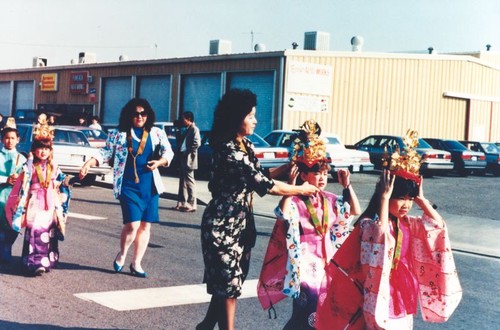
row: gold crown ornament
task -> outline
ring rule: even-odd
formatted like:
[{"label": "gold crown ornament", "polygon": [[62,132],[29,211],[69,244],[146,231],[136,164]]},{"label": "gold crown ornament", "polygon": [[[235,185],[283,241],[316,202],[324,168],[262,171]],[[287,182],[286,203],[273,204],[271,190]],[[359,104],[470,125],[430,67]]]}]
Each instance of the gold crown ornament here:
[{"label": "gold crown ornament", "polygon": [[292,160],[297,163],[302,163],[310,168],[319,162],[327,162],[331,161],[326,156],[326,140],[319,137],[321,133],[321,129],[318,123],[311,119],[305,122],[299,129],[295,130],[298,134],[294,141],[294,148]]},{"label": "gold crown ornament", "polygon": [[35,140],[53,140],[54,138],[54,127],[47,124],[47,116],[44,114],[40,114],[38,117],[38,121],[35,125],[34,123],[33,131],[33,135]]},{"label": "gold crown ornament", "polygon": [[385,149],[385,153],[382,159],[382,167],[389,169],[391,173],[402,178],[411,180],[420,185],[422,179],[419,173],[419,171],[421,164],[421,158],[415,148],[419,145],[418,138],[418,133],[416,130],[408,129],[403,139],[405,146],[404,150],[400,152],[399,145],[389,158],[386,147]]},{"label": "gold crown ornament", "polygon": [[4,128],[9,128],[16,129],[16,125],[15,118],[13,117],[8,117],[6,122]]}]

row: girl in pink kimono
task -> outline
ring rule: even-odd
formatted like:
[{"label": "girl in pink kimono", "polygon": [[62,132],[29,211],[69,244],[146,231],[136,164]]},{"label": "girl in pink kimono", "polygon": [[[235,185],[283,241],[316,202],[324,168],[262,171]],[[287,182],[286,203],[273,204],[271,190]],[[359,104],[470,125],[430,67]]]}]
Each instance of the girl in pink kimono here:
[{"label": "girl in pink kimono", "polygon": [[[264,308],[270,307],[266,302],[268,292],[276,289],[281,296],[276,300],[271,298],[271,304],[287,296],[294,298],[292,315],[284,329],[315,329],[316,304],[326,290],[325,273],[325,267],[346,238],[350,232],[350,223],[353,215],[359,214],[361,210],[357,197],[350,183],[350,174],[348,170],[338,170],[338,180],[344,189],[343,196],[339,196],[324,190],[328,182],[330,167],[324,153],[312,149],[322,148],[324,142],[313,132],[309,132],[308,136],[302,136],[303,142],[298,143],[298,150],[302,149],[299,155],[294,158],[296,165],[292,166],[289,183],[294,184],[297,177],[301,182],[306,182],[319,188],[321,192],[311,197],[295,196],[284,197],[276,209],[277,221],[266,255],[260,279],[259,289]],[[277,239],[283,242],[282,246],[286,251],[277,251],[273,248]],[[280,265],[276,272],[270,269],[277,260]],[[287,227],[277,234],[276,228]],[[273,280],[281,282],[278,286],[272,284]]]},{"label": "girl in pink kimono", "polygon": [[[331,262],[327,268],[329,287],[327,297],[318,308],[318,329],[413,329],[413,317],[419,303],[424,321],[433,322],[443,322],[447,320],[459,303],[462,294],[455,266],[445,223],[433,206],[424,196],[422,178],[418,175],[419,159],[410,147],[405,155],[392,155],[390,170],[384,170],[373,196],[366,210],[360,217],[355,229]],[[423,216],[413,216],[407,215],[415,202],[423,212]],[[407,145],[416,146],[411,139]]]},{"label": "girl in pink kimono", "polygon": [[7,216],[13,229],[18,232],[26,226],[22,255],[22,262],[29,275],[40,275],[51,270],[57,263],[59,259],[58,241],[64,239],[65,222],[70,196],[70,178],[61,172],[57,165],[52,162],[52,140],[48,138],[35,139],[30,149],[32,154],[28,160],[7,201],[6,210]]}]

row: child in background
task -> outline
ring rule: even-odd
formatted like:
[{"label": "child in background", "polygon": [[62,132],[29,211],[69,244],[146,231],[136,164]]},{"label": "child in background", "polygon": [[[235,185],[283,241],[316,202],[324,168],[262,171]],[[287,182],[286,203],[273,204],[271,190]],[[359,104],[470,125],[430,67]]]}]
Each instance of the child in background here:
[{"label": "child in background", "polygon": [[[294,164],[291,169],[289,183],[295,184],[296,179],[318,187],[322,192],[310,197],[298,196],[288,196],[283,198],[276,210],[277,220],[276,226],[287,227],[278,234],[275,229],[271,238],[261,274],[259,286],[259,294],[264,309],[282,299],[267,301],[267,291],[281,290],[281,298],[289,296],[294,298],[292,316],[283,329],[315,329],[316,307],[319,299],[326,289],[325,274],[324,268],[349,234],[352,215],[358,215],[361,211],[359,203],[350,181],[350,173],[346,170],[338,170],[338,181],[344,189],[344,196],[339,196],[324,190],[327,186],[330,169],[326,155],[325,141],[319,137],[321,131],[318,124],[313,121],[308,121],[303,125],[295,144]],[[288,251],[277,251],[273,248],[275,240],[287,241],[280,245]],[[273,262],[281,260],[279,268],[273,269]],[[273,280],[280,282],[279,287],[272,284]]]},{"label": "child in background", "polygon": [[30,158],[16,183],[7,203],[6,212],[12,227],[15,231],[20,231],[22,227],[26,227],[22,255],[22,262],[28,272],[33,275],[40,275],[48,271],[56,265],[59,259],[58,240],[64,240],[65,224],[70,195],[70,178],[61,172],[57,165],[52,161],[53,147],[52,141],[53,135],[53,129],[44,122],[34,131],[34,140],[32,145]]},{"label": "child in background", "polygon": [[[413,318],[419,303],[424,321],[431,322],[445,322],[451,315],[461,299],[462,292],[458,279],[445,222],[432,205],[424,196],[422,177],[418,174],[420,166],[420,158],[415,149],[418,144],[417,132],[409,130],[405,138],[405,153],[395,152],[387,164],[388,170],[384,170],[366,210],[359,218],[359,223],[328,266],[329,289],[326,297],[317,309],[318,329],[413,329]],[[423,210],[423,216],[408,216],[414,202]]]},{"label": "child in background", "polygon": [[26,160],[26,158],[15,149],[19,141],[19,133],[16,128],[13,118],[9,118],[4,128],[1,133],[3,146],[0,152],[0,262],[10,262],[12,255],[12,247],[18,235],[10,226],[5,215],[5,206],[8,197],[13,187]]}]

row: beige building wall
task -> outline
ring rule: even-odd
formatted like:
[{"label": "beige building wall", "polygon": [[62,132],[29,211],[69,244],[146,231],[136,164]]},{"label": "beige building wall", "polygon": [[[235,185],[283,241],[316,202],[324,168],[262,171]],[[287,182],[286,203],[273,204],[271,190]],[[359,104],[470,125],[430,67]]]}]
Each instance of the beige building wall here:
[{"label": "beige building wall", "polygon": [[[337,133],[346,144],[351,144],[370,134],[389,134],[402,135],[409,128],[417,129],[422,137],[434,137],[458,139],[477,137],[484,140],[499,139],[500,124],[498,111],[500,100],[500,69],[483,62],[471,56],[358,53],[346,53],[307,51],[285,51],[286,66],[295,61],[324,65],[333,68],[333,84],[330,95],[320,96],[328,99],[329,106],[326,111],[296,111],[286,107],[287,84],[289,80],[285,77],[284,93],[283,128],[288,129],[295,128],[309,118],[314,118],[319,122],[324,131]],[[285,75],[291,74],[285,67]]]}]

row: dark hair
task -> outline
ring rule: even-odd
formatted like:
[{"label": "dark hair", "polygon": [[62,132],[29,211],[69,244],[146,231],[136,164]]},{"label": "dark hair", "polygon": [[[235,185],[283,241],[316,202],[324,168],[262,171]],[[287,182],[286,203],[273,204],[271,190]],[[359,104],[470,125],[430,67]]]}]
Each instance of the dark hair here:
[{"label": "dark hair", "polygon": [[[413,198],[417,196],[419,192],[419,187],[415,181],[403,178],[396,175],[393,190],[390,199],[397,199],[403,197],[408,196]],[[380,193],[378,190],[378,184],[374,193],[371,198],[367,207],[364,212],[360,215],[358,219],[369,218],[373,218],[375,215],[380,213]]]},{"label": "dark hair", "polygon": [[147,100],[140,98],[133,98],[123,107],[120,116],[119,121],[118,130],[122,132],[128,132],[132,128],[133,124],[133,120],[137,107],[143,107],[147,115],[146,124],[145,122],[144,128],[149,132],[153,126],[156,120],[155,114],[150,104]]},{"label": "dark hair", "polygon": [[183,112],[181,116],[183,118],[190,121],[190,122],[194,122],[194,114],[192,112],[188,111],[184,112]]},{"label": "dark hair", "polygon": [[94,116],[93,115],[92,120],[96,120],[99,121],[99,117],[98,116]]},{"label": "dark hair", "polygon": [[6,133],[14,132],[19,139],[19,133],[17,129],[12,127],[6,127],[1,131],[1,135],[2,139],[8,134]]},{"label": "dark hair", "polygon": [[[52,152],[53,148],[53,143],[51,139],[34,139],[30,149],[33,155],[35,163],[41,160],[37,158],[35,152],[36,149],[43,148],[47,148],[51,150]],[[49,164],[52,160],[52,153],[48,158]]]},{"label": "dark hair", "polygon": [[237,133],[240,128],[242,123],[245,118],[257,104],[257,98],[254,93],[247,89],[231,89],[226,93],[218,103],[215,110],[212,128],[209,139],[209,142],[214,149],[222,143],[227,142],[236,138]]}]

